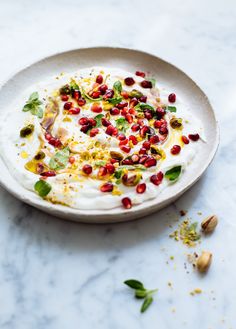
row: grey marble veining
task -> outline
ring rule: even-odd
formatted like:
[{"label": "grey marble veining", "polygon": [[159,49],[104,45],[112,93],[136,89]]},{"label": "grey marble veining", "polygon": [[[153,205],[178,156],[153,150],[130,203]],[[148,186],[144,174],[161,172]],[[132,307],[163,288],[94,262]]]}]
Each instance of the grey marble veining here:
[{"label": "grey marble veining", "polygon": [[[236,191],[235,161],[236,157],[235,102],[236,80],[236,1],[195,1],[179,0],[173,1],[139,0],[99,1],[65,0],[32,2],[28,0],[12,1],[0,0],[0,83],[12,73],[42,57],[64,50],[80,47],[103,45],[131,47],[151,52],[179,66],[201,85],[209,97],[215,109],[221,128],[221,143],[214,161],[199,182],[174,204],[157,213],[143,219],[125,224],[92,226],[63,221],[52,217],[20,202],[0,188],[0,329],[55,329],[62,328],[131,329],[148,328],[171,329],[181,328],[202,329],[236,329],[236,283],[235,277],[236,259],[235,255],[236,245]],[[203,240],[196,250],[210,249],[214,255],[212,267],[206,276],[199,276],[186,261],[186,254],[192,251],[168,237],[177,223],[179,209],[187,209],[189,216],[198,221],[208,214],[215,213],[220,217],[220,223],[214,235]],[[122,284],[127,278],[137,278],[145,282],[147,287],[160,289],[153,304],[145,314],[139,314],[140,302],[134,299],[131,291]],[[202,295],[192,296],[188,293],[195,288],[202,288]],[[172,282],[172,288],[167,285]]]}]

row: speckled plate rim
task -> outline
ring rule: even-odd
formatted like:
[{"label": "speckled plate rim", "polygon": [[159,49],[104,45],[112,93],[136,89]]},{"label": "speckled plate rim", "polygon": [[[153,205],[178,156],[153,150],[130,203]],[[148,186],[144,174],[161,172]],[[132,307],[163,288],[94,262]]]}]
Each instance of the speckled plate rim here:
[{"label": "speckled plate rim", "polygon": [[[10,173],[2,159],[0,157],[0,171],[1,169],[0,182],[1,186],[17,198],[26,203],[55,216],[70,220],[87,223],[108,223],[123,222],[142,217],[161,209],[177,199],[199,179],[205,171],[213,159],[219,144],[219,127],[212,107],[207,97],[200,87],[186,74],[175,66],[156,56],[139,50],[125,48],[109,47],[94,47],[90,48],[83,48],[71,50],[55,54],[35,62],[13,75],[2,84],[0,90],[0,117],[5,103],[7,93],[11,94],[12,85],[22,80],[27,86],[27,78],[31,79],[31,71],[41,69],[41,72],[49,66],[49,72],[52,66],[54,71],[46,75],[51,76],[56,73],[55,69],[58,69],[57,73],[61,72],[63,67],[60,67],[65,59],[69,69],[71,63],[70,60],[78,58],[83,65],[78,65],[77,69],[81,67],[91,66],[95,66],[104,65],[103,60],[109,61],[109,65],[120,66],[124,65],[127,70],[134,71],[142,68],[146,71],[153,71],[153,67],[158,70],[158,73],[154,72],[154,76],[158,75],[160,81],[164,81],[167,78],[166,82],[170,82],[174,89],[176,83],[181,87],[186,95],[192,95],[194,102],[194,108],[199,109],[203,108],[201,115],[206,118],[205,123],[205,129],[207,127],[208,136],[206,145],[202,157],[198,162],[204,161],[195,170],[195,174],[184,179],[177,184],[173,184],[169,189],[165,189],[158,197],[135,206],[129,210],[122,209],[121,207],[109,210],[79,210],[59,205],[52,204],[40,198],[34,193],[23,188],[14,178]],[[67,71],[73,71],[72,67]],[[92,58],[96,57],[96,61]],[[97,56],[100,56],[99,61]]]}]

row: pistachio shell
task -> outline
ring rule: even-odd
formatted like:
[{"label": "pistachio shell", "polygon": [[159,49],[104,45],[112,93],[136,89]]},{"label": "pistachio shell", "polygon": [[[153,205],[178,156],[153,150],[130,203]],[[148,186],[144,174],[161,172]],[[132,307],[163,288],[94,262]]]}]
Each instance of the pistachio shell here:
[{"label": "pistachio shell", "polygon": [[203,273],[207,271],[211,264],[212,258],[212,253],[211,253],[207,251],[203,251],[201,255],[198,257],[196,265],[197,265],[197,268],[199,272]]},{"label": "pistachio shell", "polygon": [[207,217],[202,221],[201,226],[204,233],[209,233],[213,232],[216,227],[218,223],[218,219],[216,215],[212,215]]}]

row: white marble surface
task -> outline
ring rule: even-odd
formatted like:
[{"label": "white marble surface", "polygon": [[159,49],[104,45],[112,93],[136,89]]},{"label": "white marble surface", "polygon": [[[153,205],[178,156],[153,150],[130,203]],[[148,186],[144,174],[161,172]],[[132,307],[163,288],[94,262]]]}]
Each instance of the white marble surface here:
[{"label": "white marble surface", "polygon": [[[119,225],[89,226],[72,223],[53,218],[19,201],[0,188],[0,329],[56,329],[60,328],[133,329],[143,328],[174,329],[180,328],[203,329],[236,329],[236,281],[235,277],[236,261],[236,209],[235,140],[236,44],[236,5],[234,0],[219,1],[193,0],[160,1],[154,0],[85,1],[77,0],[38,1],[22,0],[8,1],[0,0],[0,83],[13,72],[44,56],[63,50],[86,46],[105,45],[132,47],[151,52],[172,62],[184,70],[203,87],[213,104],[221,126],[221,143],[216,158],[202,179],[176,203],[156,214],[134,222]],[[214,261],[208,274],[204,278],[196,274],[189,265],[185,268],[187,248],[167,237],[171,231],[168,224],[178,217],[178,209],[187,209],[194,220],[200,221],[203,216],[196,215],[201,210],[204,216],[215,212],[220,218],[220,224],[213,236],[203,240],[196,250],[209,249],[214,253]],[[160,288],[154,303],[144,315],[139,314],[140,302],[134,299],[130,291],[123,284],[123,280],[134,277],[142,280],[150,288]],[[204,293],[193,297],[188,293],[195,288],[201,288]],[[167,287],[170,280],[174,288]],[[168,260],[174,254],[174,261]]]}]

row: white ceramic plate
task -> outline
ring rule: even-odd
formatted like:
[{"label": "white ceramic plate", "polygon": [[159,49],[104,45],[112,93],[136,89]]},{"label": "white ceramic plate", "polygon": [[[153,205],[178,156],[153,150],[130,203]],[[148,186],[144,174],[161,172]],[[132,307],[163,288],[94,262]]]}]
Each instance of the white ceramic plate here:
[{"label": "white ceramic plate", "polygon": [[195,115],[202,121],[207,141],[204,145],[201,152],[195,157],[193,169],[188,171],[181,177],[181,181],[163,190],[161,194],[156,198],[134,207],[129,210],[118,208],[111,210],[85,210],[81,211],[60,205],[55,205],[43,200],[34,193],[23,188],[13,177],[0,157],[0,182],[3,187],[19,199],[44,211],[56,216],[71,220],[89,223],[115,222],[126,221],[147,215],[162,208],[175,200],[196,182],[201,176],[207,168],[214,156],[219,142],[219,131],[213,110],[206,96],[200,88],[184,73],[174,66],[155,56],[139,51],[127,49],[101,47],[96,48],[79,49],[58,54],[44,59],[29,66],[15,75],[3,85],[0,91],[0,118],[4,109],[15,96],[17,92],[21,92],[28,87],[49,77],[57,74],[61,72],[72,72],[82,68],[96,66],[117,67],[134,72],[137,70],[150,71],[157,80],[169,90],[174,90],[189,106]]}]

